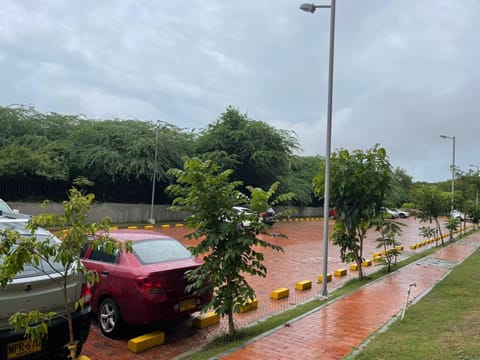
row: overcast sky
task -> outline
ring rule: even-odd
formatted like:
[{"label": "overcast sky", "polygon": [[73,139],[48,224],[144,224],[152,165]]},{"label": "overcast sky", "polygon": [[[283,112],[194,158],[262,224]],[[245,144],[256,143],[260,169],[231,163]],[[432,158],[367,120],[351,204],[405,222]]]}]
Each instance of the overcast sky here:
[{"label": "overcast sky", "polygon": [[[295,131],[303,149],[302,155],[325,155],[329,33],[329,9],[319,9],[313,15],[299,10],[301,1],[285,0],[146,0],[92,1],[2,0],[0,9],[0,105],[27,104],[44,113],[79,114],[98,119],[123,118],[168,122],[187,129],[201,129],[217,119],[227,106],[233,105],[253,119],[264,121],[277,128]],[[332,149],[368,149],[378,143],[385,147],[393,166],[403,168],[417,181],[437,181],[451,179],[453,140],[440,138],[440,133],[456,137],[456,165],[465,171],[480,163],[480,0],[337,0],[332,139]]]}]

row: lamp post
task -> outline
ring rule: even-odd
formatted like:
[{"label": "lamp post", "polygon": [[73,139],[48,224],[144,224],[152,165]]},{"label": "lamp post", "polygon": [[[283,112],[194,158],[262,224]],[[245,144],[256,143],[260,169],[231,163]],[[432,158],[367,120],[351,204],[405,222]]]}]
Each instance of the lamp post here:
[{"label": "lamp post", "polygon": [[154,167],[153,171],[152,190],[151,202],[150,211],[150,217],[147,221],[151,224],[155,224],[155,220],[153,216],[154,202],[155,193],[156,173],[157,154],[158,142],[158,131],[159,125],[157,122],[156,131],[155,145],[154,158]]},{"label": "lamp post", "polygon": [[478,165],[471,164],[468,166],[476,168],[477,172],[476,170],[476,175],[477,179],[475,180],[477,180],[475,184],[476,186],[476,207],[478,207],[478,185],[477,183],[479,174],[479,170],[480,166]]},{"label": "lamp post", "polygon": [[327,109],[327,121],[326,142],[325,165],[324,207],[324,230],[323,234],[324,244],[323,254],[324,258],[323,262],[322,291],[321,296],[328,297],[327,281],[328,265],[328,230],[329,208],[330,173],[331,141],[332,111],[333,87],[334,46],[335,24],[335,16],[336,0],[331,0],[330,5],[318,5],[305,3],[300,6],[301,10],[309,12],[313,14],[317,8],[330,8],[330,29],[329,52],[328,92]]},{"label": "lamp post", "polygon": [[451,194],[451,212],[450,217],[453,217],[454,205],[454,192],[455,172],[455,136],[440,135],[440,137],[446,139],[450,139],[453,141],[452,144],[452,165],[451,169],[452,173]]}]

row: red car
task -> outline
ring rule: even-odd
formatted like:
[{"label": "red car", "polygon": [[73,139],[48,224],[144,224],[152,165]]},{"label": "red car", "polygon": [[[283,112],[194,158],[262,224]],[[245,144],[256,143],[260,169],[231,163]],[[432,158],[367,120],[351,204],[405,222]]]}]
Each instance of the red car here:
[{"label": "red car", "polygon": [[329,210],[329,218],[335,220],[337,216],[336,213],[335,208],[334,210],[333,208]]},{"label": "red car", "polygon": [[93,313],[97,314],[99,327],[104,334],[110,337],[114,336],[119,332],[122,322],[136,324],[150,324],[182,317],[197,311],[211,299],[211,294],[198,297],[186,292],[185,288],[188,284],[184,277],[186,271],[199,267],[203,262],[192,255],[190,251],[178,241],[154,231],[125,229],[111,231],[110,236],[120,242],[132,241],[133,252],[118,251],[114,254],[109,254],[101,250],[97,250],[87,247],[82,257],[82,262],[88,270],[96,270],[101,281],[93,285],[91,302]]}]

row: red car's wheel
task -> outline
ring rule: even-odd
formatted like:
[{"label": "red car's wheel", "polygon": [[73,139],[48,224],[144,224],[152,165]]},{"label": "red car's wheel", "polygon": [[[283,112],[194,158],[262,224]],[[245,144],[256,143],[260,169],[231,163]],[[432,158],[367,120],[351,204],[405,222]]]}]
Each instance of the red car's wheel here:
[{"label": "red car's wheel", "polygon": [[106,297],[101,303],[98,310],[98,324],[103,334],[109,337],[113,337],[117,335],[119,331],[122,320],[119,308],[117,304],[111,299]]}]

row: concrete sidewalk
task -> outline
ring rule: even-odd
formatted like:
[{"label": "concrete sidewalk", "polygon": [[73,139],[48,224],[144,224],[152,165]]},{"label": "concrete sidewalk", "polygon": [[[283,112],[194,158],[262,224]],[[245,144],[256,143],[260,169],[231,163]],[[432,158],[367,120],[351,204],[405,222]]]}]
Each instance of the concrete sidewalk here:
[{"label": "concrete sidewalk", "polygon": [[237,360],[274,359],[327,359],[341,359],[364,341],[373,333],[380,329],[401,313],[410,284],[417,285],[411,288],[410,301],[415,302],[429,292],[436,283],[440,281],[457,265],[473,253],[480,244],[480,235],[478,232],[434,253],[348,295],[330,302],[318,309],[287,324],[255,339],[241,348],[219,357],[223,359]]}]

